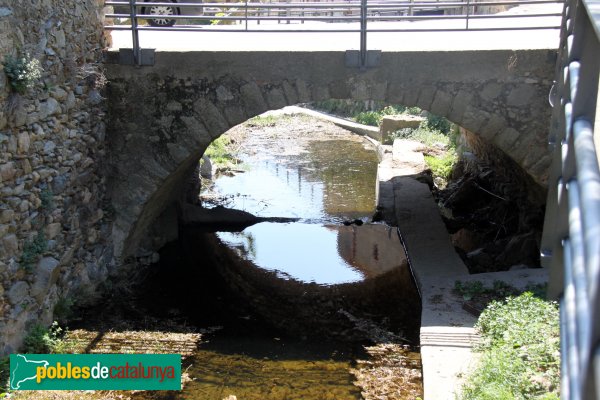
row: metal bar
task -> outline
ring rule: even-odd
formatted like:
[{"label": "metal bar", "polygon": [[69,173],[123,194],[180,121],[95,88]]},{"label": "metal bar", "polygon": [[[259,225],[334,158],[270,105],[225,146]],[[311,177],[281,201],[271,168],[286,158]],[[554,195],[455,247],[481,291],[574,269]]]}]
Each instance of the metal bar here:
[{"label": "metal bar", "polygon": [[367,0],[361,0],[361,13],[360,18],[361,16],[360,25],[360,68],[365,70],[367,63]]},{"label": "metal bar", "polygon": [[[312,2],[268,3],[248,2],[248,7],[253,8],[345,8],[352,6],[358,8],[362,5],[360,1],[350,1],[352,2],[326,3]],[[432,1],[409,1],[393,2],[371,3],[368,9],[377,8],[416,7],[422,7],[438,8],[448,6],[463,6],[467,4],[467,0],[438,2]],[[494,2],[492,1],[478,2],[477,5],[483,5],[487,6],[496,5],[523,5],[546,4],[563,4],[563,1],[551,0],[543,0],[525,1],[511,0],[509,1]],[[204,7],[234,8],[240,6],[240,3],[228,3],[209,2],[200,4]],[[105,1],[105,6],[129,6],[130,2]],[[198,7],[198,3],[193,3],[177,2],[177,8],[193,8]],[[173,2],[153,2],[153,5],[162,6],[172,6]],[[140,1],[134,1],[135,7],[142,7],[147,6],[147,3]]]},{"label": "metal bar", "polygon": [[139,66],[141,65],[141,58],[139,40],[139,33],[137,29],[137,20],[136,13],[135,0],[129,0],[130,10],[131,25],[132,37],[132,43],[133,51],[134,63]]},{"label": "metal bar", "polygon": [[466,11],[466,25],[465,29],[468,30],[469,30],[469,24],[470,6],[470,0],[467,0]]}]

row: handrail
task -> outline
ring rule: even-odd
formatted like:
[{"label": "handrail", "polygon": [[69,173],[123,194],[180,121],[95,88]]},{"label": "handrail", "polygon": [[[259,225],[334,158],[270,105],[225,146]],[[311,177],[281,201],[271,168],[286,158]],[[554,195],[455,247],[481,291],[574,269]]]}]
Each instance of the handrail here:
[{"label": "handrail", "polygon": [[554,159],[551,169],[542,247],[542,264],[550,269],[549,296],[561,299],[561,395],[563,399],[588,400],[600,398],[600,300],[599,296],[600,276],[600,172],[598,155],[596,151],[600,138],[599,84],[600,62],[600,0],[570,0],[565,4],[555,82],[550,98],[553,109],[549,142],[554,148]]},{"label": "handrail", "polygon": [[[110,12],[105,14],[106,19],[131,19],[131,25],[106,25],[105,30],[132,30],[134,47],[139,47],[139,32],[163,30],[169,31],[258,32],[360,32],[360,60],[364,62],[367,52],[367,32],[381,32],[462,31],[466,30],[481,31],[543,29],[559,29],[559,25],[555,23],[518,26],[479,24],[472,24],[471,21],[479,21],[553,17],[560,17],[562,14],[551,12],[540,12],[524,14],[490,15],[475,13],[475,7],[552,4],[562,4],[562,0],[512,0],[475,2],[470,0],[441,0],[392,1],[372,0],[357,0],[326,2],[311,1],[307,2],[275,2],[269,3],[251,2],[199,3],[159,1],[146,2],[141,0],[106,0],[104,5],[123,9],[119,12]],[[147,13],[149,4],[153,6],[176,7],[181,11],[163,18],[175,22],[185,20],[191,23],[187,25],[171,26],[144,26],[141,21],[154,19],[158,16]],[[422,26],[413,23],[424,20],[439,21],[438,27]],[[302,30],[298,26],[282,28],[277,25],[267,23],[274,21],[290,25],[294,23],[302,23]],[[201,15],[186,14],[186,9],[193,8],[203,8]],[[448,15],[418,15],[435,11],[445,13],[447,9],[453,13]],[[140,48],[134,50],[134,59],[140,64]],[[221,23],[241,21],[239,25],[221,25]],[[440,25],[444,21],[453,23]]]}]

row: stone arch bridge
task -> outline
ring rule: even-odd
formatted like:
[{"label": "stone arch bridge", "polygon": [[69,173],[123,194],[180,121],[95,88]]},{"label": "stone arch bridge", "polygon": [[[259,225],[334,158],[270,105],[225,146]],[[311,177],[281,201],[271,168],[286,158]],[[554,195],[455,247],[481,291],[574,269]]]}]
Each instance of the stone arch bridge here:
[{"label": "stone arch bridge", "polygon": [[330,99],[378,100],[422,108],[445,117],[495,145],[519,164],[539,183],[545,184],[550,160],[547,139],[551,110],[547,100],[554,73],[555,50],[492,50],[488,51],[415,52],[381,53],[381,66],[363,71],[345,66],[345,52],[156,52],[155,66],[138,68],[110,63],[118,54],[109,52],[107,66],[109,115],[108,130],[110,149],[108,157],[110,195],[115,212],[114,231],[115,253],[119,258],[133,254],[153,222],[180,198],[199,159],[210,142],[232,127],[266,111],[299,103]]}]

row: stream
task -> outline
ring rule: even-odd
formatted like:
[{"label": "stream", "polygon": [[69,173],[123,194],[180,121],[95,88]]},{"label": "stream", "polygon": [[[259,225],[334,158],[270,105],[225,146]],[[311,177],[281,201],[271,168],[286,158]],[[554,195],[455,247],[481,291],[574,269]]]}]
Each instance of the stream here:
[{"label": "stream", "polygon": [[[363,138],[327,123],[301,116],[283,116],[272,124],[256,124],[251,120],[229,132],[240,146],[238,157],[242,161],[231,176],[219,176],[200,194],[205,207],[223,205],[266,217],[294,217],[299,221],[288,223],[259,223],[239,232],[208,232],[192,227],[180,227],[179,240],[166,245],[160,252],[160,261],[145,271],[136,292],[127,292],[128,302],[110,300],[85,321],[95,320],[99,326],[83,326],[83,335],[108,330],[134,336],[133,343],[144,344],[143,336],[152,333],[169,337],[199,337],[184,345],[174,338],[174,345],[187,348],[182,368],[186,377],[182,392],[141,391],[127,394],[134,399],[271,400],[370,399],[413,399],[422,395],[418,334],[420,322],[420,302],[396,228],[370,222],[375,209],[375,187],[378,159],[373,145]],[[161,351],[180,352],[167,347]]]}]

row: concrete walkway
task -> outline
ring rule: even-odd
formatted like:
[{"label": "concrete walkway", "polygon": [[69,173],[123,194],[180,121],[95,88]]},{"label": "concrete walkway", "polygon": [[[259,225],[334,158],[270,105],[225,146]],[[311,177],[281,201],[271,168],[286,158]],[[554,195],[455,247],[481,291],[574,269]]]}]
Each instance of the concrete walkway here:
[{"label": "concrete walkway", "polygon": [[478,339],[474,327],[477,318],[463,309],[463,299],[452,291],[456,282],[481,281],[485,287],[492,287],[494,281],[501,280],[521,290],[527,285],[547,282],[547,271],[543,269],[532,269],[471,275],[451,244],[449,235],[442,220],[437,206],[427,185],[415,179],[415,175],[425,169],[424,160],[420,166],[419,161],[423,158],[418,145],[410,141],[396,140],[392,149],[383,152],[384,156],[378,170],[378,206],[383,207],[384,217],[391,223],[399,227],[421,295],[422,305],[420,338],[424,391],[424,400],[453,400],[460,391],[464,378],[476,364],[476,356],[472,350]]}]

